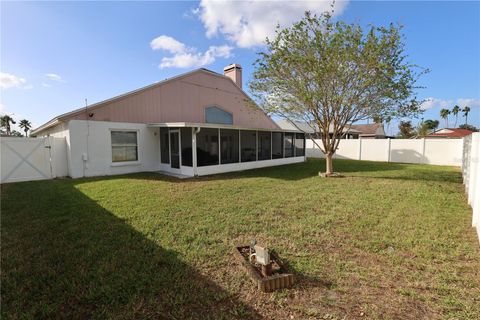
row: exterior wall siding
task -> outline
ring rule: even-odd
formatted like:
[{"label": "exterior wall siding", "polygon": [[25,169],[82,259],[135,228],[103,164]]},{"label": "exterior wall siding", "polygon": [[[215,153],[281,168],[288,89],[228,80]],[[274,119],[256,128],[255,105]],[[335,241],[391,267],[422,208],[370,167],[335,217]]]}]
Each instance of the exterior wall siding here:
[{"label": "exterior wall siding", "polygon": [[[151,87],[133,94],[101,104],[88,110],[70,116],[64,121],[73,120],[109,121],[114,122],[143,123],[186,122],[205,123],[204,108],[210,106],[216,106],[233,114],[233,125],[248,128],[263,128],[269,130],[279,129],[277,125],[260,109],[248,102],[248,96],[230,80],[224,77],[205,72],[195,72],[183,77]],[[93,113],[92,118],[87,115]]]},{"label": "exterior wall siding", "polygon": [[[158,128],[147,128],[146,124],[93,121],[73,120],[69,122],[70,138],[70,166],[69,175],[73,178],[93,176],[111,175],[147,171],[156,171],[160,170],[159,145],[159,132]],[[117,163],[112,163],[111,136],[110,130],[128,130],[137,131],[138,155],[138,161]],[[83,159],[86,154],[86,160]]]}]

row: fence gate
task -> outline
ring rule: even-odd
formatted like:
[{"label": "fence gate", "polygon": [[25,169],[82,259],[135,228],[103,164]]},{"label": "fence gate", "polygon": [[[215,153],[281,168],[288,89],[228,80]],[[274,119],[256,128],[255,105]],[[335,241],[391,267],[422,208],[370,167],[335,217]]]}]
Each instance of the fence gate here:
[{"label": "fence gate", "polygon": [[48,179],[54,178],[52,166],[52,139],[48,138],[7,138],[1,137],[1,183]]}]

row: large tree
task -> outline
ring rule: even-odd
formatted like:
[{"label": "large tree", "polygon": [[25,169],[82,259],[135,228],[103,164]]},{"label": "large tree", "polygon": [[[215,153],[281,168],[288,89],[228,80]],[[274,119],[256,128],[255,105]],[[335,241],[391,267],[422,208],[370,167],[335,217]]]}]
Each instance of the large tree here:
[{"label": "large tree", "polygon": [[399,128],[399,136],[402,138],[409,139],[415,136],[415,133],[414,128],[411,122],[412,121],[400,121],[398,128]]},{"label": "large tree", "polygon": [[431,120],[429,119],[424,121],[424,124],[429,131],[435,131],[437,129],[439,125],[439,121],[437,120]]},{"label": "large tree", "polygon": [[266,38],[266,49],[259,53],[250,87],[257,103],[268,113],[283,117],[294,122],[299,121],[307,123],[321,139],[321,145],[317,144],[326,156],[326,176],[333,174],[333,156],[349,125],[356,121],[374,118],[386,119],[411,116],[420,112],[419,103],[415,98],[416,82],[419,76],[426,71],[407,62],[400,27],[392,25],[385,27],[370,27],[366,31],[359,25],[332,21],[330,12],[317,16],[306,12],[304,18],[288,28],[277,28],[276,35],[273,39]]},{"label": "large tree", "polygon": [[1,128],[5,128],[5,131],[6,135],[11,135],[11,124],[16,124],[16,123],[13,119],[13,118],[8,115],[4,115],[0,117],[0,126]]}]

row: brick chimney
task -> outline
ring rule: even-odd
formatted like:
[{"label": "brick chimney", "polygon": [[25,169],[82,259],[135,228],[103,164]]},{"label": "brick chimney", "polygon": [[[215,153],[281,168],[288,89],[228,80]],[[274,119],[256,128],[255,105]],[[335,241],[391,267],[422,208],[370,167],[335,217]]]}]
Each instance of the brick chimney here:
[{"label": "brick chimney", "polygon": [[242,88],[242,67],[238,64],[230,64],[224,68],[224,75],[230,78],[235,82],[238,87]]}]

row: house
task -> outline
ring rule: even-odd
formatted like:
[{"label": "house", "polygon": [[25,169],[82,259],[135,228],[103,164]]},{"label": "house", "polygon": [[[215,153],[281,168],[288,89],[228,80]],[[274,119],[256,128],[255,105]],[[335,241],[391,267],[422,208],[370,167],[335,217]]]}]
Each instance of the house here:
[{"label": "house", "polygon": [[[291,120],[280,120],[276,121],[277,125],[281,128],[285,130],[298,130],[305,133],[306,138],[320,139],[320,135],[318,132],[318,127],[315,123],[311,125],[305,122],[289,121]],[[348,139],[352,139],[360,133],[360,132],[354,129],[343,129],[345,134],[343,138]],[[333,135],[333,126],[330,126],[330,137],[334,136]]]},{"label": "house", "polygon": [[440,138],[449,139],[459,139],[467,136],[473,133],[474,132],[466,129],[456,128],[445,128],[429,134],[424,137],[427,138],[431,138],[436,139]]},{"label": "house", "polygon": [[[344,129],[342,138],[347,139],[383,139],[387,138],[384,129],[383,124],[373,123],[375,124],[361,124],[351,125]],[[282,129],[289,130],[293,130],[297,129],[305,133],[307,138],[312,138],[317,139],[321,138],[318,132],[318,126],[315,124],[311,125],[305,122],[293,122],[289,120],[280,120],[276,122]],[[331,138],[333,135],[333,127],[332,124],[329,132]]]},{"label": "house", "polygon": [[359,132],[358,137],[353,137],[355,138],[370,139],[384,139],[388,138],[385,133],[384,126],[382,123],[373,123],[371,124],[352,124],[350,127],[351,130],[355,130]]},{"label": "house", "polygon": [[305,161],[305,135],[296,129],[283,130],[255,104],[242,89],[242,70],[239,64],[231,64],[224,69],[224,75],[204,69],[198,69],[89,106],[56,117],[31,132],[37,136],[47,136],[62,137],[66,139],[69,176],[75,177],[118,174],[145,171],[159,171],[186,176],[204,175],[300,162]]}]

